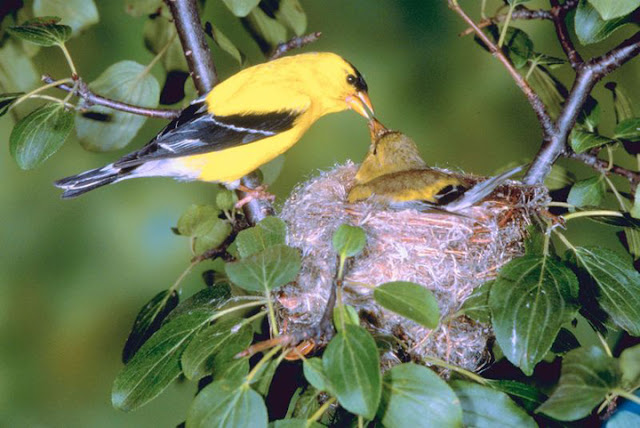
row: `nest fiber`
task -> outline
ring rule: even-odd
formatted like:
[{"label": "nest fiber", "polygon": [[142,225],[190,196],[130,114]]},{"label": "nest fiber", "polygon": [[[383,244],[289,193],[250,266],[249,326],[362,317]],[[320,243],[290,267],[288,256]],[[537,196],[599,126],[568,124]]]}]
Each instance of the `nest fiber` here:
[{"label": "nest fiber", "polygon": [[[432,291],[439,303],[442,319],[457,312],[464,301],[477,286],[495,278],[500,267],[524,252],[523,241],[533,213],[548,203],[548,197],[544,188],[527,186],[511,181],[499,187],[485,202],[464,211],[464,216],[412,210],[392,210],[370,201],[349,204],[346,200],[357,169],[356,165],[349,162],[322,173],[297,187],[283,206],[281,217],[288,223],[288,244],[302,250],[303,264],[297,281],[283,288],[278,297],[278,311],[283,330],[292,332],[312,326],[319,321],[324,310],[337,269],[337,258],[332,246],[332,235],[342,223],[363,227],[367,236],[367,245],[363,253],[351,261],[347,268],[344,285],[344,302],[357,310],[363,324],[375,335],[397,338],[402,345],[383,355],[383,363],[390,365],[409,359],[422,362],[425,356],[432,356],[471,370],[477,370],[486,357],[486,344],[492,333],[489,325],[477,323],[465,317],[453,317],[432,331],[378,306],[373,299],[372,290],[360,283],[376,285],[392,281],[411,281],[422,285]],[[472,182],[480,178],[465,175]]]}]

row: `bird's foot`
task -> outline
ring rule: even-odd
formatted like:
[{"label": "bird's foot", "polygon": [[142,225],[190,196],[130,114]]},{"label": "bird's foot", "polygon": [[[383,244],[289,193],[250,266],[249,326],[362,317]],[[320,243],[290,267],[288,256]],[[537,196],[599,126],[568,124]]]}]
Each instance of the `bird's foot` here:
[{"label": "bird's foot", "polygon": [[245,193],[244,197],[236,202],[235,207],[238,210],[251,201],[255,199],[260,199],[267,200],[271,202],[275,201],[275,196],[267,191],[267,185],[261,185],[253,189],[247,187],[243,185],[238,185],[237,189]]}]

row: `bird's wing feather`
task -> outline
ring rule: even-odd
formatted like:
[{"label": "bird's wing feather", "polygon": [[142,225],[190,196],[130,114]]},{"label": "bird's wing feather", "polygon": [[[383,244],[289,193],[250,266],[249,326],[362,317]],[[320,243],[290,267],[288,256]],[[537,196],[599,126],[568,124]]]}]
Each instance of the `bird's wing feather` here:
[{"label": "bird's wing feather", "polygon": [[224,116],[217,116],[210,113],[204,100],[197,100],[182,111],[179,117],[175,119],[151,141],[140,150],[127,155],[113,164],[117,167],[124,168],[137,166],[150,160],[187,156],[222,150],[251,143],[291,129],[304,111],[283,110],[266,113],[251,112]]}]

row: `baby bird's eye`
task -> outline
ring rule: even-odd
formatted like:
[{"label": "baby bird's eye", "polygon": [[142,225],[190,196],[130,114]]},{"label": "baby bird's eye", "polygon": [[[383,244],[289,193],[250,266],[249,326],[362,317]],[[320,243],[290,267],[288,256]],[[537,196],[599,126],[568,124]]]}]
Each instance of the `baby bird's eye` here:
[{"label": "baby bird's eye", "polygon": [[349,74],[346,79],[348,84],[354,85],[355,84],[357,80],[356,76]]}]

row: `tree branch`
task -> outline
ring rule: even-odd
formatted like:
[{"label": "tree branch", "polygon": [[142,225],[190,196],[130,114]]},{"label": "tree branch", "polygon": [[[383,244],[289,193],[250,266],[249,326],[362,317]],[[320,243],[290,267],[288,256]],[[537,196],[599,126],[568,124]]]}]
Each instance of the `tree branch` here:
[{"label": "tree branch", "polygon": [[[86,83],[79,78],[75,87],[64,84],[55,87],[67,92],[71,92],[75,95],[84,100],[84,106],[89,107],[93,105],[99,105],[111,108],[120,111],[155,118],[170,120],[175,118],[180,114],[180,110],[168,109],[155,109],[142,107],[129,104],[110,99],[97,94],[91,91]],[[46,74],[41,77],[42,81],[49,84],[57,80]]]},{"label": "tree branch", "polygon": [[458,4],[457,0],[448,0],[449,7],[459,15],[473,30],[480,39],[495,57],[503,64],[518,86],[522,90],[534,111],[543,129],[544,135],[549,135],[555,131],[555,127],[551,118],[547,112],[544,104],[525,79],[519,73],[501,49],[500,50],[478,26],[461,8]]},{"label": "tree branch", "polygon": [[589,153],[582,153],[578,154],[574,152],[565,153],[565,157],[579,161],[591,167],[599,172],[606,174],[610,174],[612,173],[626,178],[634,189],[640,183],[640,172],[636,172],[614,164],[610,167],[609,162],[603,159],[599,159],[597,155]]},{"label": "tree branch", "polygon": [[551,13],[557,36],[561,46],[567,57],[571,66],[575,71],[582,65],[584,61],[576,49],[570,37],[566,22],[566,17],[568,12],[577,6],[579,0],[568,0],[560,6],[557,0],[549,0],[552,6]]},{"label": "tree branch", "polygon": [[269,58],[269,61],[271,61],[281,57],[291,50],[298,49],[308,44],[312,43],[316,41],[321,37],[322,33],[320,32],[315,32],[304,36],[295,37],[288,41],[283,43],[278,44]]}]

